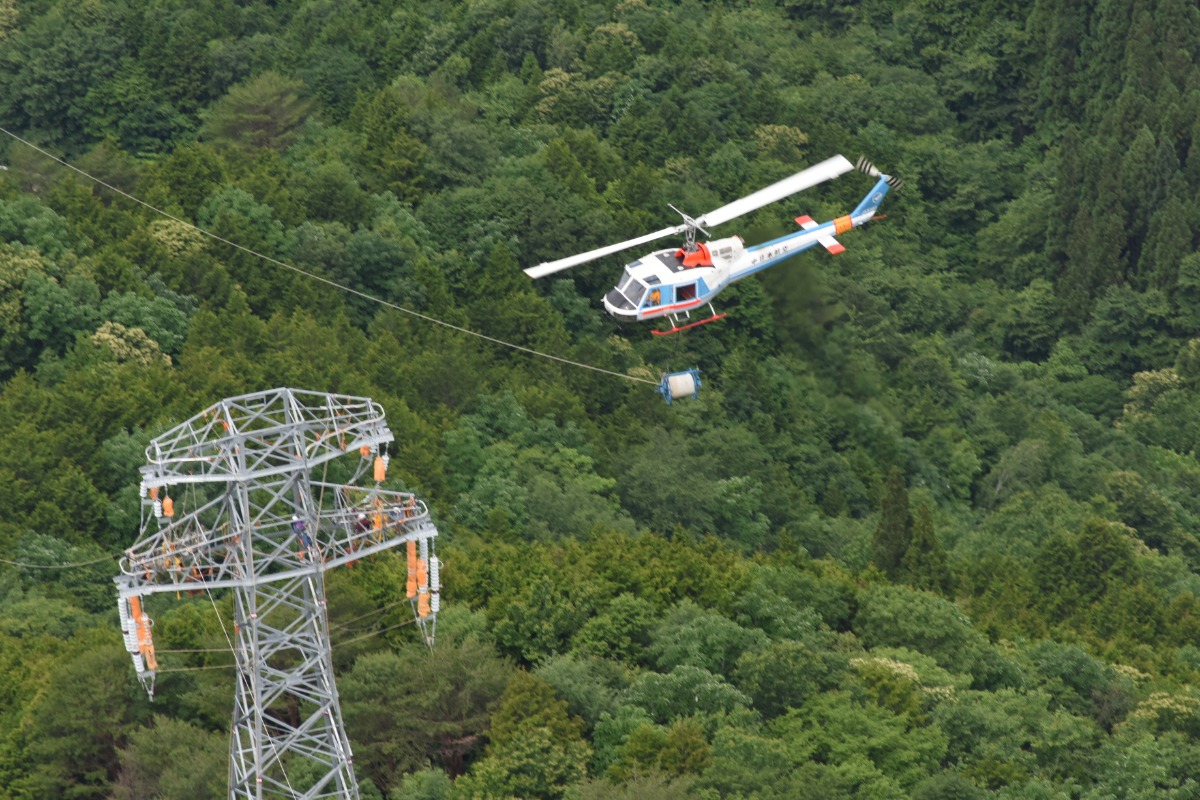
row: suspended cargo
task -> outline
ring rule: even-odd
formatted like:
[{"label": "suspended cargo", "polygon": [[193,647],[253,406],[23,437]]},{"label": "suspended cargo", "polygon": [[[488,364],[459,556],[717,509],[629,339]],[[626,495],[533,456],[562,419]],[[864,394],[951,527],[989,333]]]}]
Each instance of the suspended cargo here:
[{"label": "suspended cargo", "polygon": [[674,400],[686,397],[694,399],[698,398],[698,390],[701,385],[698,368],[675,373],[664,374],[658,389],[659,393],[663,395],[668,406]]}]

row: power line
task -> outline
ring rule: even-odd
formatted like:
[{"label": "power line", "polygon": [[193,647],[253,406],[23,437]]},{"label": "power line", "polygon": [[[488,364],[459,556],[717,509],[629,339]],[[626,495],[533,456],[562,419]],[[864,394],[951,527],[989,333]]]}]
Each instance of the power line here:
[{"label": "power line", "polygon": [[374,615],[383,613],[406,603],[412,604],[410,598],[405,598],[364,613],[358,616],[345,620],[339,621],[337,624],[330,627],[330,632],[347,628],[353,623]]},{"label": "power line", "polygon": [[531,355],[634,382],[658,385],[655,381],[637,377],[576,361],[505,341],[407,308],[274,258],[232,241],[154,206],[92,175],[0,126],[0,131],[55,162],[153,212],[184,225],[204,235],[262,260],[284,268],[347,293],[431,323],[444,327]]},{"label": "power line", "polygon": [[334,648],[342,647],[359,641],[410,625],[415,624],[417,620],[413,619],[377,630],[369,632],[365,634],[335,643],[331,641],[331,647]]},{"label": "power line", "polygon": [[0,563],[24,568],[41,569],[69,569],[92,565],[107,561],[111,561],[120,557],[119,555],[109,555],[90,561],[62,564],[38,564],[16,561],[0,558]]},{"label": "power line", "polygon": [[[373,631],[339,642],[331,642],[331,647],[335,649],[414,624],[416,620],[407,620],[407,621]],[[166,649],[155,649],[158,654],[196,654],[221,653],[234,654],[230,646],[223,648]],[[220,669],[234,669],[237,663],[188,667],[160,668],[156,671],[160,674],[166,673]]]},{"label": "power line", "polygon": [[198,671],[221,669],[233,669],[237,667],[236,663],[224,665],[209,665],[193,667],[182,667],[160,668],[155,671],[159,674]]}]

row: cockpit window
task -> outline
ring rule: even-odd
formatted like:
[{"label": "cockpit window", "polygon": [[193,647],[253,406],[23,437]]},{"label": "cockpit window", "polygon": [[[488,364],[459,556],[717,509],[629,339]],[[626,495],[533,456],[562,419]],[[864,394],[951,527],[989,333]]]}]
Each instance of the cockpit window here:
[{"label": "cockpit window", "polygon": [[631,303],[633,308],[637,308],[646,291],[647,286],[627,271],[626,271],[615,290],[621,294]]},{"label": "cockpit window", "polygon": [[639,305],[641,300],[645,293],[647,287],[639,281],[635,280],[631,280],[623,292],[635,308]]},{"label": "cockpit window", "polygon": [[613,307],[625,311],[632,311],[638,309],[647,291],[647,285],[626,271],[617,286],[608,292],[606,299]]}]

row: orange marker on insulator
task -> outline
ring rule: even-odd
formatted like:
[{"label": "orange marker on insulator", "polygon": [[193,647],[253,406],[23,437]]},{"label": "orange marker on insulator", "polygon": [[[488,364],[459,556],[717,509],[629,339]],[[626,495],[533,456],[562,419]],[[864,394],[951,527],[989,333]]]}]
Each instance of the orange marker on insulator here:
[{"label": "orange marker on insulator", "polygon": [[427,564],[425,559],[418,559],[416,573],[416,581],[419,589],[424,589],[428,587],[428,577]]},{"label": "orange marker on insulator", "polygon": [[406,596],[410,598],[417,594],[417,564],[418,560],[415,540],[407,543],[407,573]]},{"label": "orange marker on insulator", "polygon": [[158,668],[150,628],[150,619],[144,612],[139,597],[133,595],[130,599],[131,617],[136,627],[139,651],[143,658],[145,668],[152,671]]},{"label": "orange marker on insulator", "polygon": [[386,477],[386,463],[381,456],[376,456],[374,463],[374,481],[377,483],[384,481]]},{"label": "orange marker on insulator", "polygon": [[371,449],[368,445],[364,445],[359,448],[360,456],[365,459],[370,456]]},{"label": "orange marker on insulator", "polygon": [[430,597],[428,593],[422,591],[418,598],[418,615],[422,618],[427,618],[430,614]]},{"label": "orange marker on insulator", "polygon": [[174,514],[174,506],[173,499],[169,497],[164,498],[162,505],[163,514],[170,519]]},{"label": "orange marker on insulator", "polygon": [[152,500],[158,500],[158,487],[154,486],[149,488],[149,495]]},{"label": "orange marker on insulator", "polygon": [[133,595],[129,597],[130,618],[138,632],[140,639],[140,628],[143,615],[140,596]]}]

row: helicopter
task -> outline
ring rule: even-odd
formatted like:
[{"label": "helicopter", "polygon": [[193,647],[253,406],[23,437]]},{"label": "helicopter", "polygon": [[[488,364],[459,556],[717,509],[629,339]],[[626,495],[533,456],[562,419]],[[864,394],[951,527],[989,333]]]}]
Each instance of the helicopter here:
[{"label": "helicopter", "polygon": [[[727,313],[718,314],[711,302],[728,285],[779,263],[820,243],[833,255],[845,251],[835,237],[872,219],[890,187],[899,189],[903,182],[876,169],[867,159],[860,157],[854,166],[843,155],[836,155],[767,187],[695,218],[671,206],[683,219],[683,223],[619,243],[524,269],[525,274],[535,279],[682,232],[686,239],[681,247],[658,250],[628,263],[618,284],[602,298],[606,311],[619,321],[669,320],[670,328],[650,330],[654,335],[669,335],[726,318]],[[741,236],[713,239],[707,229],[713,227],[856,169],[879,180],[852,213],[821,224],[806,215],[794,218],[802,230],[763,243],[747,246]],[[691,314],[707,304],[710,316],[692,321]],[[695,241],[698,233],[710,238],[707,242]]]}]

